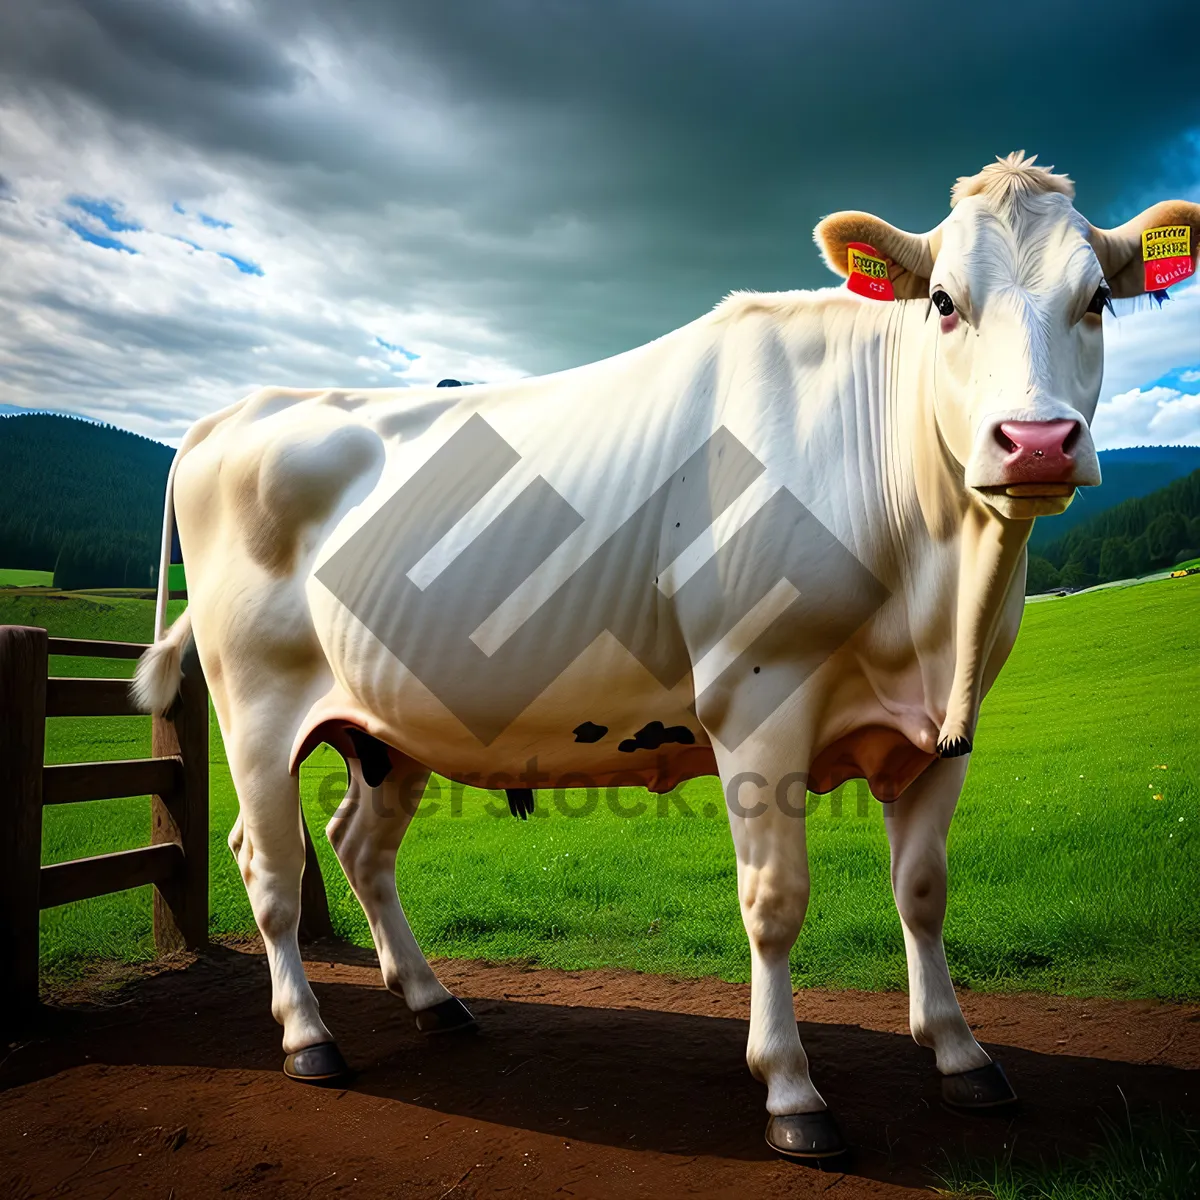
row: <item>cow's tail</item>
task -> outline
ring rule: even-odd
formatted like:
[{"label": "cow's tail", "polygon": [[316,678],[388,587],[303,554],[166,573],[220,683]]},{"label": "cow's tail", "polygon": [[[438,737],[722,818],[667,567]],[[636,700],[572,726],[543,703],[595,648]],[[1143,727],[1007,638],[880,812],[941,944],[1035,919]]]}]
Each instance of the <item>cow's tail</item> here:
[{"label": "cow's tail", "polygon": [[173,485],[175,469],[179,459],[178,453],[169,473],[166,490],[156,605],[154,643],[141,655],[132,685],[132,694],[135,705],[142,711],[161,715],[169,711],[178,695],[182,678],[182,658],[192,638],[190,614],[185,610],[169,628],[166,623],[170,584],[169,580],[174,531]]}]

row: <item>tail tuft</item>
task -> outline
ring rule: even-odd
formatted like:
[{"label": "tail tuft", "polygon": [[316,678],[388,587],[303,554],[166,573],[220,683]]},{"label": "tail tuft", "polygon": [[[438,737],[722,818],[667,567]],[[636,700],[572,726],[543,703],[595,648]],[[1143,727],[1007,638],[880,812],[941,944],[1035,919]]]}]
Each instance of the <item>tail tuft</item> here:
[{"label": "tail tuft", "polygon": [[182,658],[191,639],[191,623],[189,613],[185,610],[164,635],[146,650],[140,658],[131,688],[134,703],[139,710],[163,716],[169,711],[178,695],[182,679]]}]

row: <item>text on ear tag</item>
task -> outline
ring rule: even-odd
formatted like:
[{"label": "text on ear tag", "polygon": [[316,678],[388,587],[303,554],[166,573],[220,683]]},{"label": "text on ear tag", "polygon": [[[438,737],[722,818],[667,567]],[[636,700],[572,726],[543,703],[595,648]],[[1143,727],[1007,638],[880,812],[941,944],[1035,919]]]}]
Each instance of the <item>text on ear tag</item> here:
[{"label": "text on ear tag", "polygon": [[1191,225],[1155,227],[1142,232],[1142,254],[1145,272],[1145,290],[1149,292],[1160,291],[1192,275],[1194,270],[1191,252]]},{"label": "text on ear tag", "polygon": [[848,262],[847,288],[857,294],[874,299],[890,301],[895,299],[894,289],[888,274],[888,264],[871,245],[859,242],[851,242],[847,244]]}]

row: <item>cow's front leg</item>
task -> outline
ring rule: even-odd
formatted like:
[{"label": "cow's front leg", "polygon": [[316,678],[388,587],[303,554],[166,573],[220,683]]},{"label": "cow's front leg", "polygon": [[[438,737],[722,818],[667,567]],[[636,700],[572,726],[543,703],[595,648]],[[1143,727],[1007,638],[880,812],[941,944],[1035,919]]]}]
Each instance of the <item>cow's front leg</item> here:
[{"label": "cow's front leg", "polygon": [[945,718],[938,736],[937,751],[944,759],[961,756],[971,752],[985,680],[985,670],[1015,572],[1021,560],[1033,521],[1010,520],[979,504],[970,504],[963,523],[955,617],[955,665]]},{"label": "cow's front leg", "polygon": [[892,888],[903,928],[908,964],[910,999],[910,1029],[915,1042],[934,1051],[945,1101],[961,1108],[987,1108],[1014,1102],[1016,1098],[1000,1066],[992,1061],[975,1039],[961,1011],[948,970],[942,938],[947,894],[946,836],[967,771],[966,758],[934,762],[896,801],[885,808],[885,821],[891,848]]},{"label": "cow's front leg", "polygon": [[347,878],[366,915],[377,950],[384,982],[391,992],[402,995],[422,1032],[434,1033],[475,1027],[474,1019],[466,1007],[440,983],[416,941],[398,897],[396,878],[397,851],[421,800],[430,771],[410,760],[392,769],[383,781],[372,787],[365,782],[360,759],[347,759],[349,778],[347,796],[327,825],[327,835]]},{"label": "cow's front leg", "polygon": [[721,772],[736,855],[740,907],[749,942],[751,965],[751,1005],[747,1060],[752,1075],[767,1086],[767,1142],[775,1149],[794,1158],[831,1157],[846,1150],[843,1137],[811,1079],[808,1060],[800,1039],[794,1010],[789,954],[803,923],[809,892],[804,816],[807,773],[768,776],[749,767]]}]

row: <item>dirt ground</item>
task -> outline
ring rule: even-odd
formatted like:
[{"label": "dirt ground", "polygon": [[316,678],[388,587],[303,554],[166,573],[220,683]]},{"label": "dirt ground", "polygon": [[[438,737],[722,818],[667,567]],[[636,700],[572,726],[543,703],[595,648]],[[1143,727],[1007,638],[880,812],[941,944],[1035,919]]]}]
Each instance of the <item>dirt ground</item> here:
[{"label": "dirt ground", "polygon": [[566,973],[451,961],[437,964],[442,980],[471,1006],[483,1027],[477,1036],[422,1037],[401,1001],[383,990],[372,954],[341,946],[310,950],[310,974],[326,1018],[359,1076],[346,1088],[318,1090],[283,1078],[278,1030],[270,1016],[266,962],[257,947],[221,947],[195,961],[143,975],[100,1003],[87,991],[53,1005],[0,1062],[0,1183],[6,1200],[56,1196],[174,1200],[218,1195],[280,1197],[414,1197],[442,1200],[498,1195],[518,1197],[743,1196],[925,1197],[948,1156],[1016,1152],[1031,1159],[1084,1150],[1098,1135],[1098,1116],[1153,1110],[1200,1117],[1200,1006],[964,993],[962,1006],[981,1041],[1005,1066],[1024,1104],[1008,1118],[964,1118],[941,1108],[931,1056],[908,1038],[904,995],[802,991],[795,1002],[816,1081],[856,1147],[849,1161],[821,1170],[779,1160],[763,1144],[764,1093],[743,1066],[749,988],[710,980],[676,980],[616,971]]}]

